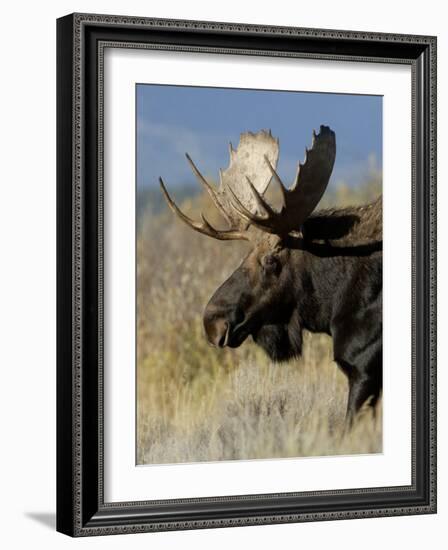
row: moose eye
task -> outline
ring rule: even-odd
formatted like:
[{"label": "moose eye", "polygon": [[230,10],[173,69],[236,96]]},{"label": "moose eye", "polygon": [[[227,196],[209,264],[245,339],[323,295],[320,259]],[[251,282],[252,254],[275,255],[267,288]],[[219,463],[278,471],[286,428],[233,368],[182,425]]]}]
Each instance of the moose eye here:
[{"label": "moose eye", "polygon": [[278,259],[275,255],[269,254],[265,256],[264,257],[262,261],[262,265],[265,272],[271,274],[278,274],[280,270],[280,263]]}]

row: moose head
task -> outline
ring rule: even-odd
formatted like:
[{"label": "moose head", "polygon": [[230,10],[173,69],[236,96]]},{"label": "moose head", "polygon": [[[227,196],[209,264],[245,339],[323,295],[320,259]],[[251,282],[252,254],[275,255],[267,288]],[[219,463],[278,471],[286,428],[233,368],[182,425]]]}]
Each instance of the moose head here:
[{"label": "moose head", "polygon": [[[187,154],[187,159],[196,177],[228,224],[227,229],[215,229],[202,214],[200,222],[190,219],[179,209],[169,195],[161,178],[160,185],[170,208],[183,222],[196,231],[218,240],[246,240],[252,244],[251,250],[238,268],[216,291],[205,308],[203,320],[207,339],[213,346],[234,348],[241,345],[249,335],[275,360],[285,360],[301,354],[301,327],[297,306],[298,280],[296,272],[305,259],[295,253],[292,241],[301,231],[302,227],[319,202],[328,184],[334,164],[336,151],[335,134],[328,126],[321,126],[318,135],[313,130],[312,147],[307,149],[304,162],[300,163],[292,186],[288,189],[282,182],[276,170],[279,152],[279,142],[268,132],[263,130],[257,133],[243,133],[236,151],[230,143],[230,163],[227,169],[221,170],[219,187],[214,187],[207,181]],[[263,198],[272,179],[276,182],[281,192],[283,204],[278,212]],[[307,282],[302,280],[301,286]]]}]

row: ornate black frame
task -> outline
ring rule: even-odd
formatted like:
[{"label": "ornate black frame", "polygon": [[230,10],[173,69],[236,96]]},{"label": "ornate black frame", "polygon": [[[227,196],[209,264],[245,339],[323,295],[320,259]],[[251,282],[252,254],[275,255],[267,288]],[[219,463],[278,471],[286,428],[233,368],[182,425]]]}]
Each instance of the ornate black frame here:
[{"label": "ornate black frame", "polygon": [[[436,38],[432,37],[193,21],[154,19],[86,14],[73,14],[57,20],[57,133],[58,141],[57,158],[58,304],[57,435],[57,530],[72,536],[79,536],[291,522],[432,513],[436,512],[436,102]],[[412,68],[412,103],[413,148],[412,157],[413,218],[413,300],[412,409],[413,413],[412,482],[411,486],[368,489],[256,495],[141,502],[105,503],[103,495],[102,398],[103,371],[102,356],[102,256],[103,252],[102,107],[103,50],[108,46],[311,58],[353,61],[409,64]]]}]

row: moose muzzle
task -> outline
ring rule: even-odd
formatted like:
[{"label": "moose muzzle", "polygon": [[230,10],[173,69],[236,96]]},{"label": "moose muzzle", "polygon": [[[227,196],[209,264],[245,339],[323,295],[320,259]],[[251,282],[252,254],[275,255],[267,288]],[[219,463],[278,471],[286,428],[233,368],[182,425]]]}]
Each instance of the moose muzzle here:
[{"label": "moose muzzle", "polygon": [[211,316],[204,315],[204,326],[207,338],[210,344],[221,348],[225,347],[228,343],[229,337],[231,330],[230,324],[226,319],[220,318],[214,318]]}]

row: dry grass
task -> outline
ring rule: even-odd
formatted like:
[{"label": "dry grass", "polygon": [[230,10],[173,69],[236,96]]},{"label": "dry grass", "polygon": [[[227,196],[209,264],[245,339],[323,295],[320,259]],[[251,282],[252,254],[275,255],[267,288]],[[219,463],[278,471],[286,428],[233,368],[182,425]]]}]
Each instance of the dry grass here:
[{"label": "dry grass", "polygon": [[[345,435],[343,421],[346,407],[347,381],[332,360],[332,340],[322,335],[305,334],[304,356],[298,361],[280,365],[272,364],[260,349],[247,340],[238,350],[216,350],[206,343],[202,326],[202,312],[211,294],[239,264],[244,255],[245,245],[241,243],[219,243],[188,230],[167,211],[157,216],[146,216],[139,225],[137,252],[138,323],[137,342],[137,458],[138,464],[186,462],[382,452],[382,422],[381,410],[375,419],[367,410],[352,431]],[[196,217],[201,209],[212,222],[219,223],[205,196],[183,202],[184,211]],[[371,183],[361,191],[369,198],[377,193],[379,187]],[[341,196],[334,195],[332,203],[346,203],[348,190],[342,189]]]}]

